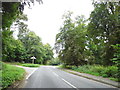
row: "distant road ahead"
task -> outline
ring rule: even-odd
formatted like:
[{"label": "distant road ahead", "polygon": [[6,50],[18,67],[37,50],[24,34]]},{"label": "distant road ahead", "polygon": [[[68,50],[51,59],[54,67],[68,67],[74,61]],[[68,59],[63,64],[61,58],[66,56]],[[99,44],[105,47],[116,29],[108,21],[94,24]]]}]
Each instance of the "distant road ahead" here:
[{"label": "distant road ahead", "polygon": [[[56,68],[57,67],[51,66],[43,66],[39,67],[26,81],[26,84],[24,88],[76,88],[74,89],[78,88],[113,88],[112,86],[105,84],[95,81],[88,79],[78,76],[71,74]],[[110,90],[112,89],[108,89]]]}]

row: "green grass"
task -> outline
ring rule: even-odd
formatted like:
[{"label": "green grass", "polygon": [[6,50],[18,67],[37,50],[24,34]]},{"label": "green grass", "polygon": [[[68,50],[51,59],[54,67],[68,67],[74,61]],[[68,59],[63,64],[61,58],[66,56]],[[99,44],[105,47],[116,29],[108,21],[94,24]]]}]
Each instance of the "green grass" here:
[{"label": "green grass", "polygon": [[0,77],[1,78],[3,79],[0,81],[0,82],[2,85],[3,90],[5,88],[6,88],[11,85],[16,81],[20,80],[24,77],[25,71],[24,69],[10,65],[11,64],[6,64],[2,62],[1,61],[0,63],[2,63],[2,70],[0,70],[0,74],[2,74],[2,77]]},{"label": "green grass", "polygon": [[59,66],[63,68],[64,68],[68,67],[66,68],[71,69],[78,72],[85,73],[97,76],[101,76],[105,78],[108,78],[114,81],[120,81],[118,80],[119,76],[118,67],[116,66],[105,66],[107,67],[100,65],[84,65],[82,66],[77,67],[73,66],[65,66],[67,67],[63,66]]},{"label": "green grass", "polygon": [[26,64],[22,64],[22,66],[29,67],[39,67],[41,65],[37,64],[33,64],[27,63]]},{"label": "green grass", "polygon": [[28,67],[39,67],[41,65],[37,64],[25,63],[13,62],[5,62],[6,64],[17,65]]},{"label": "green grass", "polygon": [[22,63],[18,62],[5,62],[6,64],[15,65],[22,65]]}]

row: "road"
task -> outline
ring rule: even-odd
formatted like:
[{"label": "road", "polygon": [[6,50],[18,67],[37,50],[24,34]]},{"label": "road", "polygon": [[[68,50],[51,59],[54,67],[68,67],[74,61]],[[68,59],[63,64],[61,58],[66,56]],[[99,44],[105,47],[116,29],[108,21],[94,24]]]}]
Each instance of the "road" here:
[{"label": "road", "polygon": [[[74,90],[78,88],[115,88],[109,85],[105,84],[95,81],[85,78],[75,75],[71,74],[56,68],[57,67],[51,66],[42,66],[38,68],[32,75],[27,78],[26,83],[24,87],[25,88],[73,88]],[[107,89],[110,90],[116,90],[114,89]]]}]

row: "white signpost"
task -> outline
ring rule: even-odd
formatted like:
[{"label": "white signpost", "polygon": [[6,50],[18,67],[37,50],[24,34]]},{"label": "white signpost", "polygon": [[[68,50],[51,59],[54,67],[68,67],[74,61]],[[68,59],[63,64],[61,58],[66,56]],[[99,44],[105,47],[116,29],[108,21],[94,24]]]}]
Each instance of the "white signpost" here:
[{"label": "white signpost", "polygon": [[32,62],[34,65],[34,60],[37,59],[33,56],[32,58],[31,56]]}]

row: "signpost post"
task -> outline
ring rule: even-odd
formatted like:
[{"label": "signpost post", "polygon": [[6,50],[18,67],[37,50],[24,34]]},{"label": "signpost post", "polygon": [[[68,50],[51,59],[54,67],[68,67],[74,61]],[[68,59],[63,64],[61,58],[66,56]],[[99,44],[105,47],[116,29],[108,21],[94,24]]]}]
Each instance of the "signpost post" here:
[{"label": "signpost post", "polygon": [[33,56],[32,58],[31,56],[32,62],[34,65],[34,60],[37,59]]}]

